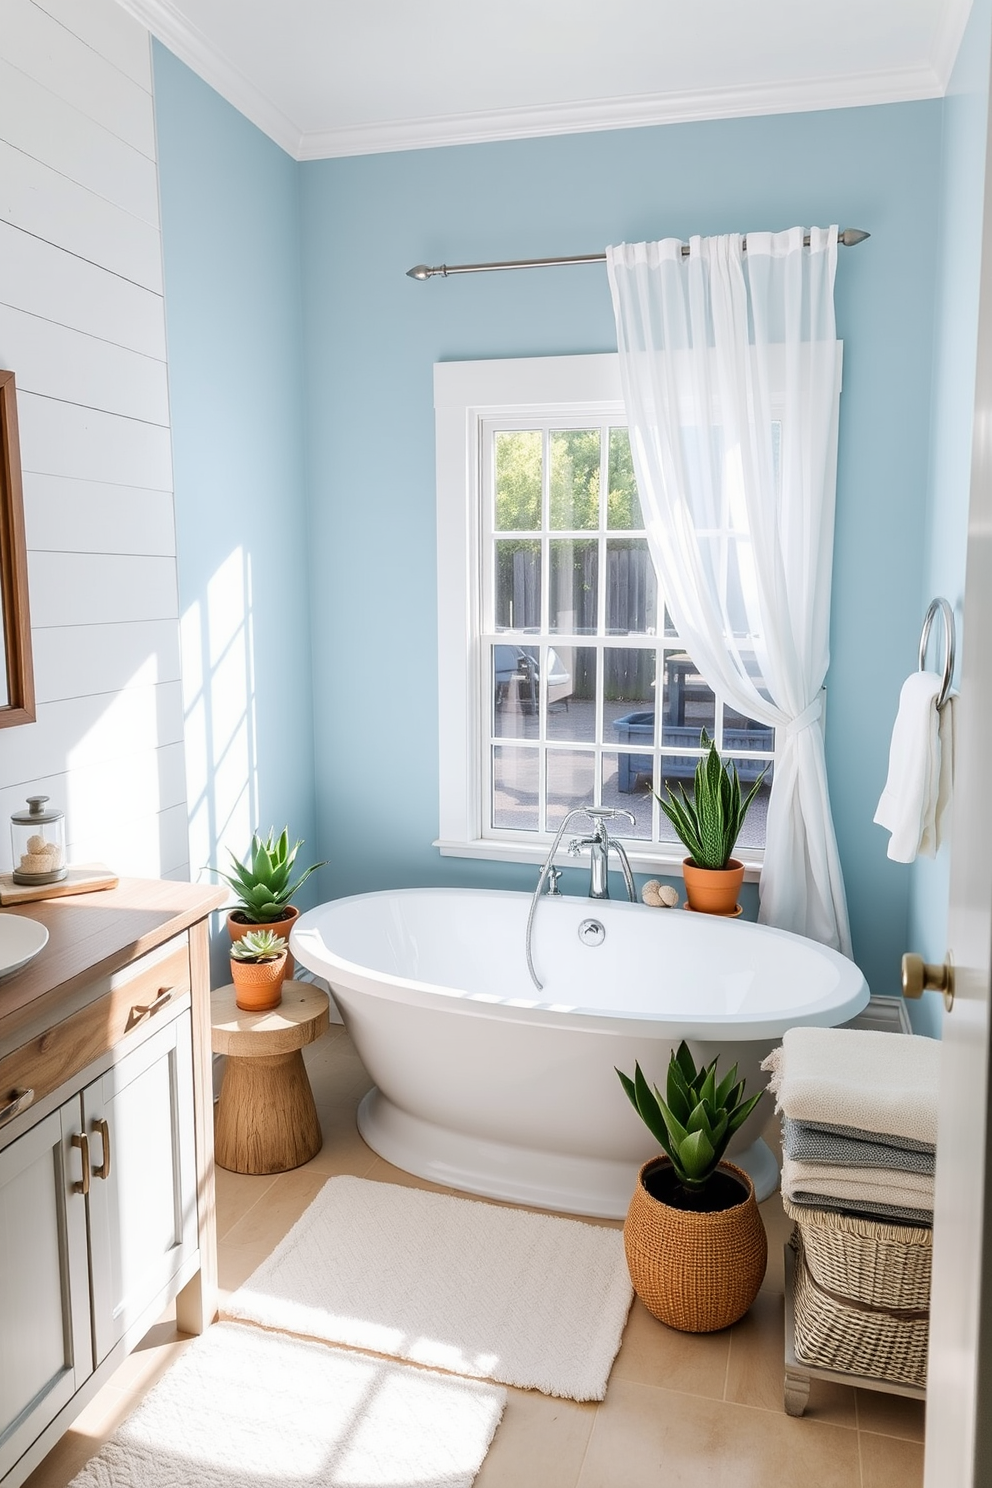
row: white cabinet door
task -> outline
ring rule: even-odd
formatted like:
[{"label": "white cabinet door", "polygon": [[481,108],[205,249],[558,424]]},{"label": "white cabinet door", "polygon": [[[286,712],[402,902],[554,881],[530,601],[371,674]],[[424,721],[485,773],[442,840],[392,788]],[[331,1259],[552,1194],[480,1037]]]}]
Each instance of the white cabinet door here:
[{"label": "white cabinet door", "polygon": [[197,1227],[190,1016],[188,1010],[135,1049],[82,1092],[84,1121],[89,1140],[91,1167],[89,1210],[95,1356],[98,1365],[169,1283],[197,1247]]},{"label": "white cabinet door", "polygon": [[85,1202],[82,1191],[82,1152],[71,1145],[82,1129],[78,1095],[0,1152],[0,1478],[62,1408],[93,1370]]}]

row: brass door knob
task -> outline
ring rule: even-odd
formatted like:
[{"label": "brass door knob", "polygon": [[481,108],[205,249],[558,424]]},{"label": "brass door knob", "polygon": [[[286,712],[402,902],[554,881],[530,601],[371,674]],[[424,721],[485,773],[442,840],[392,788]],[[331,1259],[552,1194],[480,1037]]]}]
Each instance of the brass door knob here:
[{"label": "brass door knob", "polygon": [[925,990],[942,991],[946,1010],[951,1011],[954,997],[954,971],[952,957],[948,951],[944,964],[926,964],[918,954],[907,953],[902,956],[902,993],[905,998],[914,999],[920,998]]}]

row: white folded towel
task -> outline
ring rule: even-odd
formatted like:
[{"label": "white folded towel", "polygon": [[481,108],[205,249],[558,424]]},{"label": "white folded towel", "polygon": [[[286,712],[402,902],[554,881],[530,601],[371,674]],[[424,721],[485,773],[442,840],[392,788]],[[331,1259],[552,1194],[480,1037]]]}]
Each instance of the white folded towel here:
[{"label": "white folded towel", "polygon": [[938,710],[937,703],[943,680],[934,672],[918,671],[908,676],[901,689],[898,711],[891,738],[887,779],[873,819],[892,833],[886,853],[892,860],[909,863],[919,855],[933,857],[941,843],[945,817],[951,794],[953,754],[951,701]]},{"label": "white folded towel", "polygon": [[842,1201],[847,1200],[928,1211],[934,1208],[934,1178],[886,1170],[877,1170],[867,1173],[851,1169],[804,1164],[784,1156],[782,1164],[781,1188],[784,1197],[789,1200],[802,1196],[807,1202],[810,1196],[822,1196]]},{"label": "white folded towel", "polygon": [[782,1046],[772,1051],[761,1068],[772,1073],[768,1088],[777,1096],[776,1109],[795,1120],[855,1128],[936,1144],[940,1041],[928,1037],[851,1029],[796,1027],[785,1032]]}]

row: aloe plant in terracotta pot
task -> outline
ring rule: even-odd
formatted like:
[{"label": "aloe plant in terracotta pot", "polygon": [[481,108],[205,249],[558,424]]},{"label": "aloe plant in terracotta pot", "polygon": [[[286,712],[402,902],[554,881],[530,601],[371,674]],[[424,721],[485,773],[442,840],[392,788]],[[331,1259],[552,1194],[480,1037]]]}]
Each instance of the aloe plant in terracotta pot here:
[{"label": "aloe plant in terracotta pot", "polygon": [[642,1166],[624,1225],[624,1245],[633,1287],[650,1312],[671,1327],[688,1332],[710,1332],[729,1326],[746,1312],[760,1288],[767,1262],[767,1241],[752,1182],[744,1170],[722,1158],[727,1145],[760,1101],[761,1092],[747,1100],[735,1066],[719,1080],[715,1060],[699,1070],[684,1040],[669,1062],[665,1096],[650,1086],[637,1063],[633,1079],[617,1070],[629,1100],[665,1153]]},{"label": "aloe plant in terracotta pot", "polygon": [[299,911],[290,901],[310,875],[326,863],[320,862],[306,869],[293,882],[292,873],[297,853],[303,844],[302,839],[290,846],[288,827],[277,838],[272,828],[264,841],[256,830],[253,835],[248,864],[244,864],[231,852],[231,873],[215,870],[236,895],[237,903],[228,915],[227,923],[232,942],[241,938],[248,932],[263,926],[286,938]]},{"label": "aloe plant in terracotta pot", "polygon": [[713,741],[703,728],[699,745],[706,753],[696,766],[692,797],[688,796],[680,783],[677,796],[668,788],[666,800],[656,794],[660,806],[690,854],[682,863],[689,908],[697,911],[727,915],[739,913],[737,900],[744,875],[744,865],[732,855],[749,808],[765,777],[766,771],[761,772],[746,796],[742,796],[740,779],[734,763],[725,766]]}]

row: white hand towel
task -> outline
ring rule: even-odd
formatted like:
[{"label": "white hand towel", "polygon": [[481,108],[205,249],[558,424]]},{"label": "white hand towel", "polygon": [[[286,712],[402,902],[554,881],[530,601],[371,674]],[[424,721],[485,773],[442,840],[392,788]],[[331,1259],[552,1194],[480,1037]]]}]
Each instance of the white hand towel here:
[{"label": "white hand towel", "polygon": [[922,1036],[849,1029],[798,1027],[786,1031],[782,1044],[763,1061],[761,1068],[771,1073],[769,1088],[777,1097],[776,1109],[795,1120],[851,1127],[936,1144],[940,1041]]},{"label": "white hand towel", "polygon": [[[934,856],[940,841],[940,831],[950,794],[951,764],[950,716],[947,709],[939,710],[936,705],[943,681],[935,672],[918,671],[908,676],[902,688],[890,746],[888,776],[873,819],[892,833],[886,853],[892,860],[909,863],[919,855]],[[948,714],[942,739],[941,712]],[[947,757],[942,769],[942,743]]]}]

